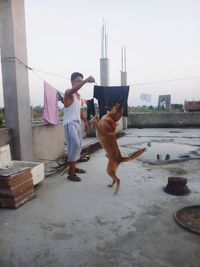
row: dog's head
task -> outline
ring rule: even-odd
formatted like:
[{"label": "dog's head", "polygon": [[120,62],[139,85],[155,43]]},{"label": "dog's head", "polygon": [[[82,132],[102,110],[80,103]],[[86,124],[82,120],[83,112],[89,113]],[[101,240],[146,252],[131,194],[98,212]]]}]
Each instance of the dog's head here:
[{"label": "dog's head", "polygon": [[123,113],[123,108],[122,104],[116,103],[112,108],[110,112],[109,110],[109,114],[115,122],[116,121],[117,121],[122,117]]}]

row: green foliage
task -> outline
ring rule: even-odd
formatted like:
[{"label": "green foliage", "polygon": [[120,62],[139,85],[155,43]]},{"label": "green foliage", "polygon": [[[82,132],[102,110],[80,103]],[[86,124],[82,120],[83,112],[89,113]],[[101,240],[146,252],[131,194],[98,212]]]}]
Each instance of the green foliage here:
[{"label": "green foliage", "polygon": [[162,113],[171,112],[184,112],[184,109],[182,104],[171,104],[171,109],[169,111],[162,107],[159,110],[158,107],[155,107],[151,105],[149,106],[144,106],[146,105],[142,106],[134,107],[129,107],[129,113],[139,112],[144,113],[157,113],[164,112]]},{"label": "green foliage", "polygon": [[41,114],[43,113],[43,107],[39,105],[34,107],[33,108],[33,112]]},{"label": "green foliage", "polygon": [[63,119],[64,115],[64,111],[62,110],[60,110],[59,113],[59,118],[62,119]]},{"label": "green foliage", "polygon": [[184,111],[184,107],[183,104],[172,104],[171,107],[172,112],[173,111],[182,112]]}]

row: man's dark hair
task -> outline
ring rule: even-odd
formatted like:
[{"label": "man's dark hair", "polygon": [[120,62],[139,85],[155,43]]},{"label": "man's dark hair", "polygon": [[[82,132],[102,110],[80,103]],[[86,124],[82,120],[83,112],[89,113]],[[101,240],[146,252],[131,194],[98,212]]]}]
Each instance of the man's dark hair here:
[{"label": "man's dark hair", "polygon": [[76,72],[75,72],[71,74],[71,81],[74,81],[77,77],[81,77],[84,78],[82,73]]}]

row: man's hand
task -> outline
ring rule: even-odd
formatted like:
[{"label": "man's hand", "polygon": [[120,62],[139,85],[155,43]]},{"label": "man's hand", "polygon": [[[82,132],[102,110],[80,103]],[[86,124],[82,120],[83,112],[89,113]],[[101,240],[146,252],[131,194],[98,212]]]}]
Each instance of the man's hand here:
[{"label": "man's hand", "polygon": [[94,77],[92,76],[90,76],[85,80],[89,83],[94,83],[95,81]]},{"label": "man's hand", "polygon": [[84,131],[87,132],[89,127],[88,122],[85,116],[85,112],[84,114],[83,110],[81,110],[81,118],[84,123]]},{"label": "man's hand", "polygon": [[84,121],[84,131],[87,132],[89,127],[88,122],[86,121]]}]

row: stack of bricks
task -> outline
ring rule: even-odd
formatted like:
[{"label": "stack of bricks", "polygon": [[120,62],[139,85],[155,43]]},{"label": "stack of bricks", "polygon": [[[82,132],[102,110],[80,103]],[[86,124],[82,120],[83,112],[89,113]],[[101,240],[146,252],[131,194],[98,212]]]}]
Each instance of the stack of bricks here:
[{"label": "stack of bricks", "polygon": [[34,185],[33,185],[31,169],[30,168],[20,167],[15,166],[8,169],[0,170],[0,207],[3,208],[17,208],[24,204],[26,202],[34,197],[35,197]]}]

